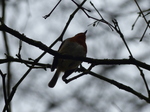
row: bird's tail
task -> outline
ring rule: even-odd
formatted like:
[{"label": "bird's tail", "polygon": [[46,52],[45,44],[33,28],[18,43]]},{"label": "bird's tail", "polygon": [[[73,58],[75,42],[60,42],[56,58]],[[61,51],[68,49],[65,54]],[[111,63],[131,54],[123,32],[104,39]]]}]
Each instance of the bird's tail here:
[{"label": "bird's tail", "polygon": [[53,88],[56,84],[57,81],[59,77],[59,75],[61,71],[58,69],[57,69],[53,77],[49,83],[48,84],[49,87]]}]

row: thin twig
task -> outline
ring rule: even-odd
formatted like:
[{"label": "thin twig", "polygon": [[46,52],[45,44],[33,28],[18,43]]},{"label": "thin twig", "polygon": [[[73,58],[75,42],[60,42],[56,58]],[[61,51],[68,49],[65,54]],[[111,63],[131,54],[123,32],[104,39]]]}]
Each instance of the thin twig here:
[{"label": "thin twig", "polygon": [[[140,40],[140,43],[142,41],[145,34],[148,28],[148,25],[147,25],[142,36]],[[149,23],[150,23],[150,22],[149,21]]]},{"label": "thin twig", "polygon": [[149,25],[150,22],[148,21],[147,20],[145,16],[147,16],[143,14],[145,13],[142,13],[146,11],[142,11],[142,10],[139,5],[137,1],[135,0],[134,0],[140,12],[139,11],[139,15],[142,15],[144,19],[147,24],[147,26],[140,40],[141,42],[149,26],[150,29],[150,23]]},{"label": "thin twig", "polygon": [[90,3],[94,8],[101,18],[104,19],[100,12],[99,12],[92,2],[90,0]]},{"label": "thin twig", "polygon": [[85,13],[87,17],[92,19],[95,20],[94,24],[97,23],[98,24],[100,22],[104,23],[108,25],[113,32],[113,28],[114,26],[110,24],[110,23],[106,21],[98,11],[92,2],[91,2],[93,7],[96,9],[101,18],[102,19],[98,19],[89,15],[85,10],[81,8],[84,13]]},{"label": "thin twig", "polygon": [[[15,58],[11,56],[6,55],[6,59],[0,59],[0,64],[8,63],[9,62],[13,62],[24,63],[26,66],[26,64],[31,65],[35,62],[33,61],[25,60],[21,58],[22,59]],[[43,68],[49,68],[52,66],[50,64],[38,63],[34,64],[38,67]]]},{"label": "thin twig", "polygon": [[[0,69],[0,73],[2,78],[3,92],[4,96],[5,106],[7,103],[7,96],[6,87],[6,83],[5,78],[6,80],[6,74],[3,74],[1,70]],[[9,104],[6,108],[7,112],[9,112]]]},{"label": "thin twig", "polygon": [[67,83],[68,83],[84,75],[88,74],[88,71],[92,71],[90,70],[96,65],[92,63],[91,64],[88,69],[85,69],[81,64],[79,69],[80,73],[81,71],[82,73],[69,79],[64,80],[66,84]]},{"label": "thin twig", "polygon": [[140,12],[142,15],[149,28],[150,28],[150,26],[147,20],[140,7],[136,0],[134,0],[136,4],[140,11]]},{"label": "thin twig", "polygon": [[148,95],[149,99],[150,97],[150,92],[149,87],[145,78],[145,76],[143,72],[143,70],[141,70],[137,65],[138,70],[139,68],[140,74],[144,82]]},{"label": "thin twig", "polygon": [[53,12],[60,3],[62,0],[60,0],[51,11],[50,13],[42,17],[45,19],[47,19]]},{"label": "thin twig", "polygon": [[21,59],[21,54],[22,44],[22,40],[19,40],[19,47],[18,54],[15,55],[20,59]]},{"label": "thin twig", "polygon": [[132,26],[131,30],[133,30],[136,23],[141,15],[142,14],[139,14]]},{"label": "thin twig", "polygon": [[77,12],[79,11],[80,7],[82,7],[82,5],[88,0],[83,0],[83,1],[77,8],[70,16],[61,34],[58,39],[58,40],[62,41],[63,39],[63,37],[70,23],[74,17]]},{"label": "thin twig", "polygon": [[133,57],[133,56],[127,44],[123,34],[122,33],[118,24],[117,20],[114,19],[113,22],[115,26],[114,28],[116,31],[120,36],[126,47],[131,57]]}]

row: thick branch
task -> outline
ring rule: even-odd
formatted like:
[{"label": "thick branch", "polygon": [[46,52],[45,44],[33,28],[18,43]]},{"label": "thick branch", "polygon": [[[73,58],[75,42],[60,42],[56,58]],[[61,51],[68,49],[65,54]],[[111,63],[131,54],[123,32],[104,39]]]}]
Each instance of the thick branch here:
[{"label": "thick branch", "polygon": [[36,41],[27,37],[23,34],[20,34],[19,32],[12,29],[8,27],[4,24],[3,24],[1,25],[0,26],[0,31],[4,31],[10,34],[23,41],[27,43],[36,47],[40,48],[40,49],[50,53],[51,54],[53,54],[54,56],[55,53],[56,52],[50,49],[45,45],[39,41]]},{"label": "thick branch", "polygon": [[139,61],[133,58],[127,59],[120,59],[122,60],[116,59],[95,59],[89,58],[79,57],[75,57],[66,55],[62,55],[55,51],[51,49],[50,49],[45,45],[41,42],[40,41],[36,41],[25,36],[26,35],[21,34],[18,32],[10,28],[3,24],[1,25],[0,26],[0,31],[6,31],[6,32],[11,34],[17,38],[33,46],[37,47],[42,50],[47,52],[52,55],[54,55],[60,58],[68,59],[77,60],[83,61],[88,63],[92,63],[96,65],[112,65],[129,64],[136,65],[147,70],[150,70],[150,65],[147,64]]}]

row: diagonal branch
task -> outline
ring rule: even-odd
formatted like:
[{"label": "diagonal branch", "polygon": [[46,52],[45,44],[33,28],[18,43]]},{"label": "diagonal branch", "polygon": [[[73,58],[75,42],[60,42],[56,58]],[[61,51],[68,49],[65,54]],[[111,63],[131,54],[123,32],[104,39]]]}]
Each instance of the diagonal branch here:
[{"label": "diagonal branch", "polygon": [[149,28],[150,28],[149,22],[147,20],[144,14],[143,13],[143,12],[140,7],[137,1],[135,0],[134,0],[136,4],[140,11],[140,12],[142,15]]},{"label": "diagonal branch", "polygon": [[42,17],[45,19],[47,19],[53,12],[60,3],[62,0],[59,0],[59,1],[51,11],[50,13]]},{"label": "diagonal branch", "polygon": [[107,82],[119,88],[120,89],[121,89],[133,94],[141,99],[145,100],[147,103],[150,103],[150,101],[149,97],[147,97],[136,91],[130,87],[123,84],[112,79],[110,79],[101,75],[97,74],[93,72],[88,69],[85,69],[84,67],[80,68],[83,69],[80,71],[84,72],[80,74],[67,80],[64,81],[67,83],[68,83],[84,75],[90,74],[91,75],[97,78]]},{"label": "diagonal branch", "polygon": [[136,91],[130,87],[116,81],[105,77],[97,74],[93,72],[89,71],[88,73],[91,75],[103,80],[109,83],[114,85],[120,89],[121,89],[133,94],[141,99],[145,100],[147,103],[150,103],[150,101],[149,97],[146,97],[140,93]]},{"label": "diagonal branch", "polygon": [[88,0],[83,0],[83,1],[77,8],[70,16],[61,34],[58,39],[61,41],[63,40],[64,33],[65,33],[70,23],[74,17],[77,12],[79,11],[80,7],[82,7],[82,5]]}]

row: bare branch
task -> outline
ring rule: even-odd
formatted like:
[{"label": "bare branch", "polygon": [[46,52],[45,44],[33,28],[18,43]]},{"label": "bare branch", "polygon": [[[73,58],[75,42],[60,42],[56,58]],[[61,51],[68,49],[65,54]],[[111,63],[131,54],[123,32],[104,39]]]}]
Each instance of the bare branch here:
[{"label": "bare branch", "polygon": [[50,13],[42,17],[45,19],[47,19],[53,12],[60,3],[62,0],[59,0],[59,1],[51,11]]},{"label": "bare branch", "polygon": [[[149,24],[146,26],[146,27],[144,32],[140,40],[141,41],[142,41],[146,32],[148,28]],[[150,21],[148,22],[149,23],[150,23]]]},{"label": "bare branch", "polygon": [[135,0],[134,0],[136,4],[140,11],[140,12],[148,26],[150,29],[150,26],[144,14],[143,13],[143,12],[140,7],[137,1]]},{"label": "bare branch", "polygon": [[69,83],[69,82],[74,80],[84,75],[90,74],[91,75],[95,77],[105,81],[113,85],[114,85],[120,89],[121,89],[133,94],[141,99],[145,100],[147,103],[150,103],[150,101],[149,97],[147,97],[136,91],[130,87],[123,84],[112,79],[107,78],[99,74],[97,74],[87,69],[86,70],[83,66],[82,71],[84,72],[74,77],[64,81],[67,83]]},{"label": "bare branch", "polygon": [[[2,78],[3,91],[4,97],[5,105],[7,105],[7,98],[6,85],[6,74],[3,74],[1,70],[0,69],[0,74]],[[6,108],[7,112],[9,112],[9,104]]]},{"label": "bare branch", "polygon": [[133,94],[141,99],[145,100],[146,102],[150,103],[150,101],[149,97],[146,97],[140,93],[136,91],[130,87],[116,81],[111,79],[109,79],[105,77],[90,71],[89,70],[89,74],[103,80],[109,83],[114,85],[120,89],[121,89]]}]

